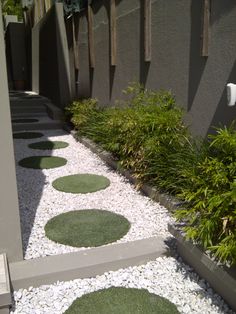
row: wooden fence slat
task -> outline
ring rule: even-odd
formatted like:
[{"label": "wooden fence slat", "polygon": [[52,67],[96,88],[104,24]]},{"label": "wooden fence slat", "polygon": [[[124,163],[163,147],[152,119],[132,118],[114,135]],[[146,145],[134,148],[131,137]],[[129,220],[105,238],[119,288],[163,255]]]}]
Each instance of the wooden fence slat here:
[{"label": "wooden fence slat", "polygon": [[41,17],[41,1],[37,0],[38,16],[38,21],[40,21]]},{"label": "wooden fence slat", "polygon": [[41,7],[40,2],[39,0],[35,0],[34,5],[34,25],[38,23],[41,17]]},{"label": "wooden fence slat", "polygon": [[144,59],[146,62],[150,62],[151,60],[151,0],[144,0]]},{"label": "wooden fence slat", "polygon": [[210,56],[209,55],[209,49],[210,31],[210,0],[203,0],[203,10],[202,25],[201,42],[202,40],[201,51],[201,56],[206,57]]},{"label": "wooden fence slat", "polygon": [[110,48],[111,54],[110,59],[111,57],[111,65],[114,66],[116,65],[117,55],[117,44],[116,25],[116,4],[115,0],[110,0],[110,43],[111,47]]},{"label": "wooden fence slat", "polygon": [[45,4],[46,13],[49,9],[50,9],[52,5],[51,0],[44,0]]},{"label": "wooden fence slat", "polygon": [[95,67],[95,60],[94,45],[94,41],[93,24],[93,14],[91,6],[88,3],[87,12],[88,30],[88,35],[89,51],[89,55],[90,67],[93,68]]}]

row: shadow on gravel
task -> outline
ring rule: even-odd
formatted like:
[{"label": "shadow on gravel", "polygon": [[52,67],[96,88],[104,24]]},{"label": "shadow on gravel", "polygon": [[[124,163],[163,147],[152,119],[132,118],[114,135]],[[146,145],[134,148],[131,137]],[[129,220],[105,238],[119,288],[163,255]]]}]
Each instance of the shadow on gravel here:
[{"label": "shadow on gravel", "polygon": [[[30,143],[50,140],[45,134],[43,137],[31,139],[14,139],[14,146],[16,165],[16,172],[18,193],[19,205],[21,224],[22,240],[23,246],[23,254],[25,258],[26,248],[32,244],[29,241],[30,236],[33,228],[38,206],[40,202],[42,195],[44,187],[49,184],[42,170],[36,169],[24,168],[18,165],[19,160],[23,159],[23,158],[32,156],[37,154],[38,155],[51,156],[53,151],[47,150],[37,150],[28,148],[27,153],[23,153],[26,149]],[[59,130],[50,130],[50,136],[56,136],[65,135],[67,131]],[[39,130],[32,132],[39,132],[44,133],[44,131]]]}]

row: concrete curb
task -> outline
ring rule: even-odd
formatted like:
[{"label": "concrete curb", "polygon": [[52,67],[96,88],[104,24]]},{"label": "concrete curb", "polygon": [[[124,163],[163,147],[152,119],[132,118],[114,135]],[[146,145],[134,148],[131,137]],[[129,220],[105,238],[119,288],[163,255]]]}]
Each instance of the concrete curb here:
[{"label": "concrete curb", "polygon": [[234,267],[227,269],[219,266],[213,261],[198,247],[188,240],[186,240],[179,230],[173,225],[169,224],[168,227],[169,232],[176,238],[177,242],[177,249],[178,253],[189,265],[193,267],[196,272],[202,277],[206,279],[214,290],[229,304],[234,311],[236,311],[236,268]]},{"label": "concrete curb", "polygon": [[[130,171],[122,169],[119,165],[118,161],[113,158],[112,154],[104,150],[98,145],[89,139],[84,137],[77,136],[77,132],[70,129],[68,125],[64,125],[63,128],[73,136],[74,138],[100,157],[105,163],[113,169],[117,171],[129,180],[134,185],[138,186],[138,180],[132,175]],[[142,184],[139,189],[143,194],[149,197],[153,200],[159,203],[165,207],[170,211],[172,211],[182,204],[181,201],[167,194],[162,193],[155,188],[146,184]]]},{"label": "concrete curb", "polygon": [[12,286],[14,290],[22,288],[27,288],[31,286],[37,287],[37,286],[54,283],[57,281],[66,281],[81,278],[93,277],[108,271],[112,271],[131,266],[140,265],[144,264],[161,256],[168,254],[168,248],[165,244],[163,239],[159,237],[155,237],[119,244],[114,244],[102,247],[83,250],[78,252],[51,256],[12,263],[9,265],[9,269]]}]

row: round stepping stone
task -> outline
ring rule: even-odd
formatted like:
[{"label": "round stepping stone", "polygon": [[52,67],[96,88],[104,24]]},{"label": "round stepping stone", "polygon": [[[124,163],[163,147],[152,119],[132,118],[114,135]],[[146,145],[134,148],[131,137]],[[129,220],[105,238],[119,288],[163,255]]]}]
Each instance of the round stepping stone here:
[{"label": "round stepping stone", "polygon": [[90,174],[77,174],[75,175],[71,175],[62,177],[55,180],[54,180],[52,184],[54,188],[60,191],[70,193],[89,193],[98,191],[104,189],[110,185],[110,181],[106,177],[98,175]]},{"label": "round stepping stone", "polygon": [[51,240],[55,242],[74,247],[95,247],[107,244],[116,241],[124,236],[128,231],[130,227],[129,221],[124,217],[109,211],[96,209],[92,209],[88,210],[80,210],[67,212],[54,217],[45,225],[45,232],[47,237]]},{"label": "round stepping stone", "polygon": [[28,157],[23,159],[19,161],[19,165],[26,168],[41,169],[47,169],[59,167],[64,166],[67,162],[67,160],[61,157],[47,156],[31,156],[33,157]]},{"label": "round stepping stone", "polygon": [[33,143],[28,145],[29,148],[43,150],[47,150],[60,149],[65,148],[70,145],[69,144],[65,142],[61,141],[40,141],[42,142]]},{"label": "round stepping stone", "polygon": [[36,119],[14,119],[13,118],[12,123],[32,123],[37,122],[40,120]]},{"label": "round stepping stone", "polygon": [[151,293],[144,289],[127,288],[119,287],[111,287],[111,288],[100,290],[87,294],[86,294],[81,297],[76,299],[69,308],[69,309],[64,312],[64,314],[73,314],[78,313],[83,314],[87,313],[92,314],[119,314],[123,313],[134,314],[140,313],[145,314],[178,314],[179,312],[176,306],[168,300],[155,294]]},{"label": "round stepping stone", "polygon": [[39,132],[20,132],[18,133],[14,133],[13,136],[14,139],[30,139],[39,138],[44,136],[45,135]]}]

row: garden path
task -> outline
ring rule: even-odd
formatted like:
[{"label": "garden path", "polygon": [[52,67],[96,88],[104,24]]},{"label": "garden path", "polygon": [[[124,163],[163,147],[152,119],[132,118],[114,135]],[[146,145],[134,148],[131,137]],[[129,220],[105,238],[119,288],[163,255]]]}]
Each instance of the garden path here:
[{"label": "garden path", "polygon": [[[60,214],[75,211],[94,209],[106,210],[124,216],[131,224],[129,231],[124,236],[113,243],[121,243],[156,236],[161,236],[166,239],[172,238],[167,229],[167,225],[172,219],[166,209],[138,192],[126,179],[109,168],[94,154],[82,144],[77,142],[71,135],[61,130],[43,130],[41,139],[14,139],[18,190],[25,260],[50,255],[60,254],[87,249],[84,247],[74,247],[57,243],[47,238],[44,228],[47,222],[52,218]],[[174,256],[160,257],[143,265],[112,271],[93,278],[81,279],[65,282],[58,282],[52,285],[47,285],[36,288],[22,289],[14,292],[15,307],[11,313],[64,313],[75,299],[87,293],[114,286],[144,289],[168,299],[176,305],[180,313],[233,313],[219,296],[213,292],[208,283],[199,278],[197,274],[178,257],[174,251]],[[110,185],[106,188],[93,193],[81,194],[75,194],[62,192],[55,189],[52,184],[56,178],[81,173],[101,175],[109,179]],[[64,158],[68,161],[64,166],[50,169],[34,169],[21,167],[18,162],[26,157],[39,155],[48,156],[55,156]],[[41,151],[27,147],[32,143],[46,140],[67,142],[69,146],[62,149]]]}]

